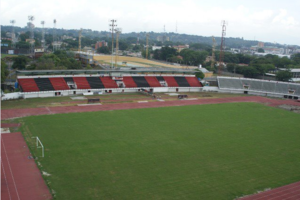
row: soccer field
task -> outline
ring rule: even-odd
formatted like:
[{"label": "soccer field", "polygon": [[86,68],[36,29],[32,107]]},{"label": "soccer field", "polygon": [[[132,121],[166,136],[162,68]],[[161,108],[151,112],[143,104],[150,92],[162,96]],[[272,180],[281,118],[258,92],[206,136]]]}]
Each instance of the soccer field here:
[{"label": "soccer field", "polygon": [[[37,160],[41,165],[41,170],[52,175],[45,177],[51,189],[55,192],[56,199],[62,200],[67,199],[202,199],[233,199],[240,196],[253,193],[257,191],[280,186],[300,180],[300,115],[283,110],[254,103],[229,103],[221,104],[123,110],[82,113],[62,114],[42,116],[34,116],[18,119],[23,122],[22,130],[25,137],[29,142],[32,136],[38,136],[45,146],[45,157]],[[35,153],[41,153],[39,148]]]}]

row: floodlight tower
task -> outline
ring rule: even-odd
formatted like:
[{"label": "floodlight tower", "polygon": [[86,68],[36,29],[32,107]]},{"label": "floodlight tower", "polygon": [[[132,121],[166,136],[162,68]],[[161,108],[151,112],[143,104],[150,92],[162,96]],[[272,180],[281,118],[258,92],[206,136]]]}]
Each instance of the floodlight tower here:
[{"label": "floodlight tower", "polygon": [[219,61],[218,74],[220,74],[224,66],[224,52],[225,42],[226,30],[226,26],[229,24],[224,20],[221,22],[222,30],[221,45],[220,50]]},{"label": "floodlight tower", "polygon": [[34,33],[33,29],[34,31],[34,26],[33,22],[35,18],[34,16],[28,16],[29,23],[28,21],[28,26],[30,30],[30,53],[32,56],[33,58],[34,54],[34,42],[35,44],[34,37]]},{"label": "floodlight tower", "polygon": [[41,41],[42,47],[45,51],[45,31],[44,27],[45,21],[41,21],[42,27],[42,40]]},{"label": "floodlight tower", "polygon": [[14,28],[15,20],[10,20],[10,22],[12,25],[12,31],[11,36],[12,42],[11,47],[14,48],[15,48],[16,39],[14,38],[16,38],[15,35]]},{"label": "floodlight tower", "polygon": [[117,27],[117,25],[115,23],[118,21],[113,19],[109,21],[112,23],[108,25],[112,28],[110,28],[112,36],[112,49],[111,64],[111,68],[113,68],[113,55],[114,41],[114,35],[115,27]]},{"label": "floodlight tower", "polygon": [[55,43],[57,43],[56,40],[56,24],[57,22],[55,18],[53,21],[54,25],[53,32],[53,43],[52,44],[53,48],[53,52],[58,48],[54,46],[58,45]]},{"label": "floodlight tower", "polygon": [[121,28],[117,28],[116,31],[116,48],[115,63],[115,68],[117,66],[118,58],[119,43],[118,41],[119,37],[120,33],[121,35],[122,29]]},{"label": "floodlight tower", "polygon": [[149,34],[147,32],[146,37],[146,59],[148,59],[148,42]]}]

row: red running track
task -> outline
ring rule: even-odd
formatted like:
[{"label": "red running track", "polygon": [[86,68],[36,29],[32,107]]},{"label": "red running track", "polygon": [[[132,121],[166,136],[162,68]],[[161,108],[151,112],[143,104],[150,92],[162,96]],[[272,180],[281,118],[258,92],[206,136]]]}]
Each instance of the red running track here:
[{"label": "red running track", "polygon": [[52,199],[51,195],[34,160],[33,159],[29,159],[30,153],[26,143],[23,138],[22,134],[19,132],[15,133],[1,134],[1,200],[45,200]]},{"label": "red running track", "polygon": [[130,103],[108,104],[101,105],[83,106],[67,106],[35,108],[13,109],[6,109],[2,110],[1,114],[2,120],[14,118],[30,116],[35,115],[43,115],[63,113],[86,112],[98,111],[111,110],[122,110],[126,109],[147,108],[159,107],[176,106],[193,105],[204,104],[215,104],[222,103],[245,102],[253,102],[262,103],[266,104],[270,106],[277,106],[285,104],[290,105],[300,106],[300,103],[293,100],[285,100],[271,99],[263,97],[257,96],[248,96],[244,97],[235,97],[223,98],[209,99],[187,100],[161,101],[144,103]]},{"label": "red running track", "polygon": [[18,127],[22,125],[19,123],[1,123],[1,128],[5,128],[14,127]]},{"label": "red running track", "polygon": [[296,182],[291,184],[274,189],[267,191],[263,192],[253,195],[241,198],[239,199],[242,200],[284,200],[282,199],[289,200],[299,200],[300,198],[300,182]]}]

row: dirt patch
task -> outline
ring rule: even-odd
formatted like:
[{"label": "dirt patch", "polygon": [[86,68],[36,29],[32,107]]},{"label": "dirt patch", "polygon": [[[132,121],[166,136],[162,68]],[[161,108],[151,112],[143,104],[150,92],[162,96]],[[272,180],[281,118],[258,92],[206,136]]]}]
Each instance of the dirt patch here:
[{"label": "dirt patch", "polygon": [[278,108],[279,108],[291,111],[295,113],[299,113],[300,115],[300,106],[290,105],[282,104],[284,105],[279,105]]}]

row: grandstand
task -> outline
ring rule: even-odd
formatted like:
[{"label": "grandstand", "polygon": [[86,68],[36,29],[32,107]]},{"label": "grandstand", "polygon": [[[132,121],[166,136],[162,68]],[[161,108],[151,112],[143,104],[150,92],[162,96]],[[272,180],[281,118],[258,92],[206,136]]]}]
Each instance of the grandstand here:
[{"label": "grandstand", "polygon": [[217,77],[219,92],[240,93],[257,95],[261,95],[275,97],[294,99],[299,99],[300,97],[300,84],[283,82],[275,81],[263,80],[243,78],[227,77]]},{"label": "grandstand", "polygon": [[108,93],[117,92],[138,92],[142,89],[146,89],[152,92],[194,92],[201,91],[202,85],[194,75],[171,74],[164,74],[159,76],[155,74],[127,74],[118,73],[114,74],[107,74],[101,75],[97,74],[85,75],[54,75],[32,76],[18,76],[17,79],[21,91],[24,98],[40,97],[63,96],[78,94],[106,92]]}]

